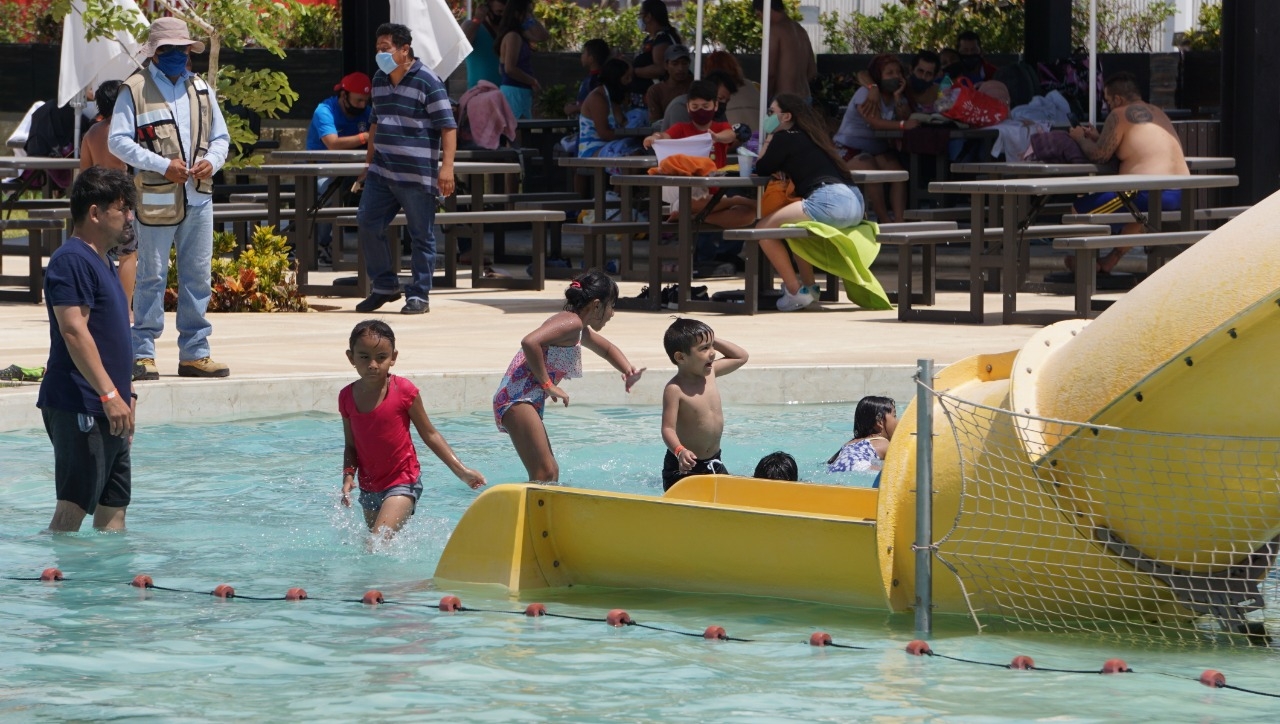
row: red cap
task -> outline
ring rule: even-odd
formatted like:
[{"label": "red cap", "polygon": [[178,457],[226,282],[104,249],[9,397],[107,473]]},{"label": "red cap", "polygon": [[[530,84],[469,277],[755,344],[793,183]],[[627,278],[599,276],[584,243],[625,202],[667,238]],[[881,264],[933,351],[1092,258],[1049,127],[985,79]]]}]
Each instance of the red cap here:
[{"label": "red cap", "polygon": [[361,72],[353,72],[343,77],[339,84],[334,87],[334,91],[344,90],[350,93],[369,94],[371,90],[371,81],[368,75]]}]

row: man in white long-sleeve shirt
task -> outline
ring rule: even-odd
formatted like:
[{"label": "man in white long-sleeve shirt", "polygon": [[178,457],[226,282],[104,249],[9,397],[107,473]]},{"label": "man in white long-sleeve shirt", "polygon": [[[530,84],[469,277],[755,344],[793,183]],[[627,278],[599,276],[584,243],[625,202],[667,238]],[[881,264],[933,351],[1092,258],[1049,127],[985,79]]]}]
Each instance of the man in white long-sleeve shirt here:
[{"label": "man in white long-sleeve shirt", "polygon": [[189,38],[186,24],[175,18],[161,18],[152,23],[146,52],[150,62],[123,82],[111,121],[108,148],[133,169],[137,191],[136,227],[139,251],[132,334],[135,380],[157,380],[155,341],[164,330],[164,298],[170,250],[177,245],[179,377],[227,377],[230,368],[211,359],[208,339],[212,326],[205,317],[211,294],[210,283],[213,227],[212,178],[228,156],[229,135],[211,87],[187,69],[189,52],[204,52],[204,43]]}]

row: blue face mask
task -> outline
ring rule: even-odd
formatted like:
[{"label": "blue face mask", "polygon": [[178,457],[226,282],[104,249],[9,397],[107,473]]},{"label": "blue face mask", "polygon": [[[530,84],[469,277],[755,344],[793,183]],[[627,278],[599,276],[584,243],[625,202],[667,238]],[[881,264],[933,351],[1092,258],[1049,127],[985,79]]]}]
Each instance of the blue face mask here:
[{"label": "blue face mask", "polygon": [[396,69],[398,65],[390,52],[379,52],[375,57],[376,64],[382,72],[389,74]]},{"label": "blue face mask", "polygon": [[157,55],[154,62],[160,71],[167,76],[179,76],[185,73],[188,57],[187,53],[182,49],[174,49],[165,53]]},{"label": "blue face mask", "polygon": [[781,121],[777,114],[766,115],[763,124],[762,129],[765,134],[771,134],[777,131],[780,126]]}]

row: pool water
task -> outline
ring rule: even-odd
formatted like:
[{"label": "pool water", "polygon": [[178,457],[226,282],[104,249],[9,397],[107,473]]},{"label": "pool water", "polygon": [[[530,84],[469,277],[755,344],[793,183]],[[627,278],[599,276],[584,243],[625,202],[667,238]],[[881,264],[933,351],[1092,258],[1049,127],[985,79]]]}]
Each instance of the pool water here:
[{"label": "pool water", "polygon": [[[420,445],[425,491],[418,513],[397,539],[369,554],[360,512],[338,506],[342,437],[340,418],[317,414],[230,424],[142,428],[135,444],[134,497],[127,534],[42,534],[52,511],[52,455],[43,431],[0,435],[0,576],[25,577],[57,565],[70,579],[60,584],[5,581],[0,601],[0,719],[349,719],[410,720],[835,721],[920,719],[1100,721],[1125,716],[1147,720],[1276,721],[1276,701],[1231,690],[1210,690],[1192,681],[1205,667],[1222,670],[1232,685],[1280,692],[1272,651],[1142,645],[1074,636],[1004,632],[976,634],[964,618],[941,617],[931,645],[941,654],[1001,663],[1025,653],[1045,667],[1093,670],[1118,655],[1139,673],[1115,676],[1022,672],[905,655],[901,647],[913,637],[911,617],[773,600],[631,591],[571,591],[539,596],[552,612],[597,618],[621,606],[639,622],[696,633],[712,623],[753,642],[714,642],[639,628],[611,629],[603,623],[480,612],[442,614],[420,605],[363,606],[349,601],[376,587],[391,601],[434,605],[442,595],[428,580],[452,529],[474,496]],[[549,430],[566,484],[657,495],[662,454],[658,409],[575,406],[548,413]],[[797,456],[803,478],[825,480],[821,464],[850,436],[852,405],[742,406],[726,410],[725,460],[732,471],[749,473],[759,457],[780,447]],[[487,413],[432,416],[462,459],[495,482],[520,480],[524,470]],[[139,590],[123,584],[139,573],[149,573],[160,586],[203,592],[228,582],[243,596],[278,596],[299,585],[317,599],[302,602],[218,600],[206,595]],[[459,592],[468,608],[515,612],[529,602],[480,589]],[[867,650],[816,649],[803,644],[816,629]],[[853,476],[842,484],[869,485],[871,476]]]}]

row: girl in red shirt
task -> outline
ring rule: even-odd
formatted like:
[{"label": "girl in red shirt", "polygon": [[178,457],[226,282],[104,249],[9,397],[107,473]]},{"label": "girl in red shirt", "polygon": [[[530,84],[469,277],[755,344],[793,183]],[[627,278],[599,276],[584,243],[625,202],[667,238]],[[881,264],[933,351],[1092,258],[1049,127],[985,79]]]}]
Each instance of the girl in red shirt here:
[{"label": "girl in red shirt", "polygon": [[341,503],[351,506],[350,495],[359,472],[359,499],[368,528],[386,538],[392,537],[413,514],[422,491],[419,460],[408,429],[411,421],[424,443],[458,478],[475,490],[485,484],[484,475],[463,465],[429,419],[417,387],[407,380],[389,373],[397,358],[394,334],[388,324],[378,320],[366,320],[356,325],[351,334],[347,357],[361,378],[341,390],[338,402],[344,426],[345,446]]}]

